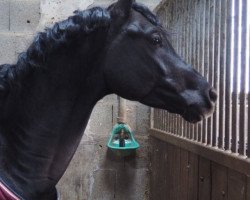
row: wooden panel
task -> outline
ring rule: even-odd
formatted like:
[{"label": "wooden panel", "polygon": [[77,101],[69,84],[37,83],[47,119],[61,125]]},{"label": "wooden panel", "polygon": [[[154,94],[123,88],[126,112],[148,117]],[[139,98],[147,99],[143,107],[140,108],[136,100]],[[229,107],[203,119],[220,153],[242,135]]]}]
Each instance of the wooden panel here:
[{"label": "wooden panel", "polygon": [[168,145],[164,142],[156,139],[152,139],[151,142],[152,146],[151,157],[151,164],[152,162],[151,170],[150,187],[151,193],[150,191],[151,199],[165,200],[166,199],[167,186],[167,180],[165,176],[165,174],[168,170],[167,155],[167,149]]},{"label": "wooden panel", "polygon": [[246,198],[246,176],[240,173],[233,170],[229,170],[228,173],[228,200],[245,200]]},{"label": "wooden panel", "polygon": [[205,145],[195,141],[188,140],[188,139],[173,135],[162,131],[152,129],[150,130],[151,136],[152,136],[169,143],[199,155],[205,157],[210,160],[234,170],[238,171],[247,175],[250,175],[250,159],[236,154],[229,153],[220,149]]},{"label": "wooden panel", "polygon": [[199,198],[197,199],[204,200],[210,200],[211,198],[211,172],[210,161],[202,157],[200,157],[199,160]]},{"label": "wooden panel", "polygon": [[193,200],[197,199],[198,193],[198,156],[195,154],[189,152],[189,169],[188,186],[188,200]]},{"label": "wooden panel", "polygon": [[249,200],[250,198],[250,177],[247,177],[247,191],[246,200]]},{"label": "wooden panel", "polygon": [[243,174],[218,164],[198,155],[163,141],[152,138],[152,154],[151,159],[152,165],[151,165],[150,192],[152,200],[250,200],[250,178]]},{"label": "wooden panel", "polygon": [[180,200],[187,200],[188,194],[188,165],[189,167],[188,158],[188,151],[186,151],[182,149],[181,152],[181,158],[180,175]]},{"label": "wooden panel", "polygon": [[227,168],[224,167],[215,163],[212,163],[212,200],[226,200],[228,199],[227,190]]},{"label": "wooden panel", "polygon": [[178,200],[181,198],[179,197],[180,191],[180,163],[181,159],[180,154],[180,148],[177,147],[172,145],[168,145],[168,153],[169,157],[168,162],[169,160],[169,172],[166,177],[168,189],[166,190],[169,190],[169,196],[165,199]]}]

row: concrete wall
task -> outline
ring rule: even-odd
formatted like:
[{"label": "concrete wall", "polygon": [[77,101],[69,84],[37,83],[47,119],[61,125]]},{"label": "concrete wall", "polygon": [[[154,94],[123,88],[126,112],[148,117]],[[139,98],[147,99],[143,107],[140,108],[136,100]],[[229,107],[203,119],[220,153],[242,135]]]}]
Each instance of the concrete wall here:
[{"label": "concrete wall", "polygon": [[[116,121],[117,113],[117,98],[114,94],[100,101],[96,106],[93,112],[81,143],[68,169],[58,185],[62,200],[109,200],[114,199],[123,200],[141,200],[148,199],[148,138],[147,131],[149,123],[149,108],[140,104],[133,102],[128,102],[127,112],[129,124],[135,132],[138,140],[141,146],[136,155],[125,159],[121,159],[114,156],[107,150],[106,143],[110,132]],[[43,30],[44,26],[49,26],[56,21],[67,18],[75,9],[84,9],[89,6],[102,5],[106,5],[115,1],[109,0],[42,0],[0,0],[0,64],[15,62],[19,53],[25,50],[38,30]],[[145,3],[152,9],[160,0],[140,0]]]}]

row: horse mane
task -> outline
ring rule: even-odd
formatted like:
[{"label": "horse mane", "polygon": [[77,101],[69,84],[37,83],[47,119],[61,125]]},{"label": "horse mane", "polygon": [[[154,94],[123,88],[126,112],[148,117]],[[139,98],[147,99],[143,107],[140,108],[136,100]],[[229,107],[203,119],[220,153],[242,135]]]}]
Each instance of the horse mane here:
[{"label": "horse mane", "polygon": [[[0,66],[0,107],[3,100],[3,96],[6,96],[10,89],[14,85],[19,85],[20,80],[30,73],[34,68],[42,67],[48,58],[50,54],[58,49],[62,48],[66,48],[74,42],[82,40],[92,33],[98,30],[108,28],[111,22],[111,19],[109,11],[114,4],[107,9],[99,7],[95,7],[87,10],[81,11],[78,10],[74,12],[74,15],[63,21],[55,23],[53,27],[49,28],[46,28],[44,32],[39,32],[34,39],[27,51],[22,53],[18,56],[17,63],[14,65],[5,64]],[[160,24],[158,19],[148,8],[141,4],[133,3],[132,8],[136,11],[140,13],[146,18],[153,24],[158,26]]]},{"label": "horse mane", "polygon": [[12,85],[29,73],[32,69],[43,66],[47,59],[49,54],[60,48],[65,48],[69,45],[75,41],[83,40],[90,34],[98,30],[108,27],[110,23],[111,19],[108,11],[104,8],[99,7],[95,7],[90,9],[82,11],[78,10],[74,12],[74,15],[63,21],[54,24],[53,28],[46,28],[44,32],[39,32],[34,39],[32,43],[26,52],[19,54],[16,65],[7,65],[9,64],[0,65],[0,96],[3,91],[7,91]]}]

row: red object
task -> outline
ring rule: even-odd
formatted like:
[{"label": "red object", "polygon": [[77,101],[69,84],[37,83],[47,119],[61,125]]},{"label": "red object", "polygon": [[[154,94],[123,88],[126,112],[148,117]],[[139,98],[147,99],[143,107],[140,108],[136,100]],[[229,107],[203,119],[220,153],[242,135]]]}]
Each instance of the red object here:
[{"label": "red object", "polygon": [[0,200],[22,200],[19,198],[14,194],[5,186],[0,182]]}]

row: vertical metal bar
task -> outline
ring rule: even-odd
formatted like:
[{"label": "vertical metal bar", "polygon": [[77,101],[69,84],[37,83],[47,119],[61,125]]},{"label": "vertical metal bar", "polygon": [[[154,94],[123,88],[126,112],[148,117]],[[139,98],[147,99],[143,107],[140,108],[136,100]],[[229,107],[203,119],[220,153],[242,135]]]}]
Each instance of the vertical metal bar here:
[{"label": "vertical metal bar", "polygon": [[[205,76],[208,81],[208,77],[209,61],[209,31],[210,11],[210,1],[206,1],[205,6],[204,13],[205,11],[205,39],[204,60],[204,78]],[[207,120],[207,119],[204,120],[203,129],[203,143],[207,144],[208,135],[207,130],[208,125]]]},{"label": "vertical metal bar", "polygon": [[232,64],[231,59],[233,55],[231,53],[233,47],[232,46],[232,0],[228,0],[227,3],[227,16],[226,43],[227,44],[226,51],[226,62],[225,87],[226,85],[225,90],[226,95],[225,100],[225,150],[230,150],[231,148],[232,127],[231,125],[232,123],[232,102],[231,97],[232,99],[231,88],[231,80],[232,76],[231,72]]},{"label": "vertical metal bar", "polygon": [[[187,27],[187,31],[185,36],[186,44],[186,61],[189,63],[191,63],[191,53],[190,49],[191,45],[191,36],[190,38],[191,32],[191,23],[190,14],[191,16],[190,9],[190,1],[185,1],[187,2],[186,9],[186,17],[185,17],[187,21],[186,22],[185,26]],[[190,131],[191,124],[189,123],[187,123],[187,138],[190,139],[191,137],[191,129]]]},{"label": "vertical metal bar", "polygon": [[221,26],[220,41],[221,39],[220,48],[220,65],[219,72],[220,70],[219,87],[219,133],[219,140],[218,145],[219,147],[224,149],[225,133],[225,78],[226,58],[226,39],[225,41],[226,35],[226,3],[227,2],[223,1],[221,3]]},{"label": "vertical metal bar", "polygon": [[154,109],[154,128],[157,128],[157,109]]},{"label": "vertical metal bar", "polygon": [[[200,3],[200,10],[199,8],[200,14],[200,72],[203,76],[204,74],[204,58],[205,52],[204,54],[205,48],[205,15],[206,5],[205,0],[201,0]],[[205,136],[205,131],[203,131],[204,121],[198,125],[199,129],[198,128],[199,133],[198,137],[198,141],[203,142],[204,142]]]},{"label": "vertical metal bar", "polygon": [[[182,51],[182,56],[186,61],[186,48],[185,43],[186,27],[186,8],[185,10],[186,6],[186,0],[182,0],[182,4],[181,4],[182,6],[181,7],[183,15],[182,16],[182,24],[181,22],[182,30],[182,47],[181,45]],[[183,137],[186,137],[187,133],[187,127],[186,123],[187,125],[186,121],[183,121]]]},{"label": "vertical metal bar", "polygon": [[170,124],[169,113],[167,111],[167,132],[170,132]]},{"label": "vertical metal bar", "polygon": [[[208,70],[208,80],[213,86],[213,82],[214,76],[213,78],[214,72],[213,73],[214,67],[214,39],[215,19],[215,0],[210,0],[209,11],[209,38],[208,36],[209,43],[208,41],[209,48],[209,52],[208,57],[209,55],[208,62],[208,66],[207,64]],[[212,128],[213,116],[212,116],[208,118],[207,123],[207,144],[210,145],[212,144]]]},{"label": "vertical metal bar", "polygon": [[172,114],[172,119],[173,119],[172,123],[173,127],[172,130],[172,134],[175,134],[175,114]]},{"label": "vertical metal bar", "polygon": [[161,125],[162,123],[161,130],[165,131],[164,130],[164,118],[165,114],[163,113],[166,111],[162,110],[162,114]]},{"label": "vertical metal bar", "polygon": [[163,122],[163,130],[166,131],[166,111],[164,109],[163,113],[164,111]]},{"label": "vertical metal bar", "polygon": [[[190,36],[191,40],[190,51],[190,61],[193,67],[197,70],[196,59],[195,61],[196,55],[195,57],[196,49],[196,31],[197,23],[195,22],[196,18],[196,2],[190,1],[190,10],[189,12],[191,16],[190,17]],[[191,132],[190,139],[194,140],[196,133],[196,128],[195,130],[193,123],[190,128],[190,134]]]},{"label": "vertical metal bar", "polygon": [[160,118],[161,112],[160,114],[161,110],[159,108],[158,110],[158,114],[157,125],[157,130],[158,128],[160,131],[160,127],[161,123],[160,125],[161,116]]},{"label": "vertical metal bar", "polygon": [[157,122],[157,129],[160,129],[160,111],[162,110],[158,109],[158,115],[157,119],[158,117]]},{"label": "vertical metal bar", "polygon": [[179,116],[178,120],[178,124],[179,130],[178,129],[179,133],[179,136],[182,136],[182,125],[181,120],[182,120],[180,116]]},{"label": "vertical metal bar", "polygon": [[[155,116],[155,109],[153,108],[149,109],[151,110],[150,121],[150,127],[151,129],[155,127],[155,122],[154,124]],[[112,109],[113,109],[113,108],[112,107]]]},{"label": "vertical metal bar", "polygon": [[161,122],[160,120],[161,126],[161,130],[164,130],[164,110],[161,110]]},{"label": "vertical metal bar", "polygon": [[156,110],[158,110],[157,123],[157,129],[160,129],[160,111],[162,110],[158,109]]},{"label": "vertical metal bar", "polygon": [[177,135],[178,135],[178,129],[177,120],[178,116],[176,114],[175,117],[175,127],[174,134]]},{"label": "vertical metal bar", "polygon": [[[218,85],[219,79],[219,72],[220,64],[219,66],[220,58],[220,50],[219,52],[220,44],[220,34],[221,16],[221,1],[215,1],[215,32],[214,51],[214,84],[213,86],[218,93],[219,91],[219,83]],[[219,101],[217,101],[215,111],[213,117],[213,129],[212,135],[213,133],[212,140],[212,146],[217,146],[218,144],[218,136],[219,132],[218,129],[219,122],[218,124],[219,112]]]},{"label": "vertical metal bar", "polygon": [[154,123],[154,128],[158,129],[157,128],[158,118],[157,113],[157,109],[154,109],[155,114]]},{"label": "vertical metal bar", "polygon": [[166,110],[165,112],[165,123],[164,121],[165,125],[165,132],[168,132],[168,114]]},{"label": "vertical metal bar", "polygon": [[[200,9],[200,1],[198,1],[196,0],[195,3],[195,21],[196,27],[195,32],[196,30],[195,39],[195,50],[194,54],[195,58],[195,63],[197,71],[200,71],[200,61],[199,63],[200,55],[200,24],[200,13],[199,15]],[[194,139],[196,141],[198,141],[199,135],[199,126],[196,124],[195,128]]]},{"label": "vertical metal bar", "polygon": [[162,110],[161,111],[162,114],[161,119],[161,130],[164,131],[164,112],[166,111]]},{"label": "vertical metal bar", "polygon": [[[175,16],[176,14],[175,19],[175,24],[174,22],[175,30],[178,32],[176,33],[180,33],[179,28],[180,30],[180,23],[179,25],[180,20],[179,13],[180,15],[179,10],[179,0],[175,0],[174,8]],[[182,132],[181,134],[181,129],[180,116],[179,116],[177,120],[177,131],[179,136],[181,136]],[[177,35],[176,40],[177,53],[178,51],[179,53],[179,44],[178,46],[180,38],[179,35],[175,34]]]},{"label": "vertical metal bar", "polygon": [[238,153],[238,148],[239,128],[239,111],[238,104],[239,106],[238,91],[238,75],[239,71],[238,60],[239,60],[238,56],[239,32],[239,2],[236,0],[234,0],[234,10],[235,14],[234,21],[234,39],[233,37],[234,44],[234,54],[233,59],[234,57],[233,68],[233,84],[232,103],[232,125],[231,123],[232,129],[232,152],[237,153]]},{"label": "vertical metal bar", "polygon": [[168,126],[168,112],[166,109],[164,112],[164,117],[165,115],[164,120],[164,131],[167,132]]},{"label": "vertical metal bar", "polygon": [[[182,14],[183,14],[183,10],[184,0],[178,0],[178,2],[176,6],[178,7],[178,15],[181,16],[178,21],[178,25],[179,29],[178,31],[179,39],[178,38],[179,42],[179,51],[180,55],[184,58],[183,47],[183,41],[184,39],[183,34],[184,28],[183,23],[184,25],[184,20]],[[183,119],[180,119],[181,132],[181,136],[184,137],[185,133],[185,128]]]},{"label": "vertical metal bar", "polygon": [[171,133],[174,133],[174,127],[175,129],[174,122],[174,114],[171,114]]},{"label": "vertical metal bar", "polygon": [[[249,54],[246,58],[248,62],[247,61],[248,73],[248,118],[247,122],[248,126],[247,143],[247,156],[250,157],[250,132],[249,134],[250,130],[250,57]],[[248,25],[247,30],[248,30],[247,35],[248,43],[247,41],[248,53],[250,50],[250,17],[248,14],[247,16],[247,27]],[[250,10],[250,1],[247,1],[247,12],[249,12]]]},{"label": "vertical metal bar", "polygon": [[247,132],[246,131],[247,129],[246,122],[246,75],[246,38],[247,18],[247,7],[246,0],[242,0],[241,3],[241,8],[242,8],[240,13],[242,13],[241,16],[241,63],[240,70],[241,68],[241,72],[240,87],[241,85],[240,92],[240,114],[239,119],[240,123],[239,138],[239,153],[242,155],[246,155],[246,144],[245,140]]}]

